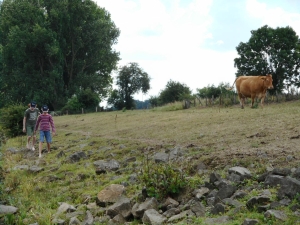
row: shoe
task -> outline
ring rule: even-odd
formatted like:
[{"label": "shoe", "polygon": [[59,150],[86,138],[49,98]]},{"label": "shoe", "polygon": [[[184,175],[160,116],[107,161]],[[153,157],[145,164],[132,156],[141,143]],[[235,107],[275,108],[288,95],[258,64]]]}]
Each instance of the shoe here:
[{"label": "shoe", "polygon": [[33,151],[35,151],[35,147],[33,145],[32,150]]}]

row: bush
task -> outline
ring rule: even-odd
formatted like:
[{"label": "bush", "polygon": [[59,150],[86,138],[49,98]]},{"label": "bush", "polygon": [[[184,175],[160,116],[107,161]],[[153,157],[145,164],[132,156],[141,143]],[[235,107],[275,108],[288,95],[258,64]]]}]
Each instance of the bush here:
[{"label": "bush", "polygon": [[22,134],[22,130],[23,124],[24,113],[28,106],[24,106],[20,104],[14,104],[16,105],[11,105],[4,108],[0,109],[0,122],[1,126],[3,129],[5,134],[6,134],[10,137],[14,137]]},{"label": "bush", "polygon": [[171,163],[161,163],[157,164],[153,163],[149,163],[148,157],[143,165],[141,172],[138,177],[139,181],[146,187],[147,194],[151,197],[155,197],[161,199],[170,195],[178,194],[179,192],[187,186],[187,180],[185,175],[179,169],[175,169]]}]

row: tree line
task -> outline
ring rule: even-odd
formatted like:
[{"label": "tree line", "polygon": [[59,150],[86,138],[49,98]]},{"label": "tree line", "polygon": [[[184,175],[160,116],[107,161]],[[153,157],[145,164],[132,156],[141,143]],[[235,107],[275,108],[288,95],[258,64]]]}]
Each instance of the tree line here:
[{"label": "tree line", "polygon": [[[105,99],[115,109],[130,109],[135,108],[137,101],[133,99],[134,94],[140,92],[147,93],[150,88],[151,77],[136,62],[132,62],[118,68],[117,66],[121,55],[113,47],[117,42],[121,32],[112,20],[109,12],[91,0],[5,0],[0,3],[0,108],[13,103],[20,103],[25,105],[33,99],[42,104],[48,104],[52,110],[90,108],[94,108]],[[300,70],[300,40],[295,31],[289,26],[285,27],[271,28],[266,25],[256,30],[251,30],[251,36],[248,42],[241,42],[236,48],[238,55],[234,60],[234,65],[237,69],[236,77],[243,75],[261,75],[272,74],[274,89],[270,92],[279,93],[288,88],[300,86],[299,74]],[[149,101],[153,106],[157,106],[184,99],[189,99],[194,95],[186,85],[170,79],[163,90],[159,92],[157,96],[151,96]],[[224,84],[220,83],[218,87],[211,85],[197,90],[197,96],[209,96],[212,92],[215,98],[223,91]],[[112,76],[113,71],[117,73],[115,82]],[[114,81],[117,86],[115,89],[111,88]]]}]

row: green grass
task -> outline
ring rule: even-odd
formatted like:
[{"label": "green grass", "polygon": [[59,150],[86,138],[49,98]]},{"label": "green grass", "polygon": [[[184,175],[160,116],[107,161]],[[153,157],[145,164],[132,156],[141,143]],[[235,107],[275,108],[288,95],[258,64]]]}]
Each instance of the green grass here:
[{"label": "green grass", "polygon": [[[110,184],[126,182],[130,174],[140,172],[142,163],[146,156],[152,156],[157,152],[179,147],[186,160],[178,161],[176,166],[183,169],[189,178],[190,187],[194,188],[208,180],[208,174],[197,175],[195,168],[198,162],[203,161],[210,171],[218,171],[224,178],[228,167],[234,166],[243,166],[249,168],[254,175],[259,175],[266,171],[267,166],[278,167],[287,167],[285,159],[287,155],[297,155],[298,138],[292,138],[299,135],[298,126],[300,122],[300,101],[294,101],[285,103],[265,105],[264,110],[259,107],[252,110],[248,104],[243,111],[238,105],[225,108],[213,107],[209,108],[199,107],[181,110],[179,103],[152,110],[133,110],[96,113],[53,117],[58,135],[53,137],[52,152],[43,154],[43,158],[38,161],[37,150],[34,158],[28,158],[21,154],[11,154],[6,152],[6,148],[13,147],[20,149],[25,147],[25,136],[9,139],[1,150],[3,155],[1,163],[5,179],[2,186],[3,194],[2,199],[19,208],[19,214],[4,217],[10,224],[9,220],[20,221],[15,224],[28,224],[36,222],[40,224],[49,224],[58,207],[58,202],[67,202],[71,204],[82,204],[90,196],[90,201],[94,201],[97,193]],[[111,173],[96,175],[93,162],[99,160],[109,160],[114,159],[121,163],[122,174]],[[233,214],[234,221],[229,224],[241,224],[245,218],[257,218],[261,223],[270,224],[279,224],[273,219],[266,221],[261,214],[254,211],[245,210],[240,213]],[[13,170],[16,165],[36,165],[44,167],[44,171],[34,174],[21,170]],[[83,150],[89,157],[75,163],[70,163],[67,158],[72,154]],[[133,196],[141,192],[141,184],[134,184],[125,188],[127,197]],[[290,168],[299,166],[299,156],[288,163]],[[136,162],[131,162],[124,166],[125,159],[136,156]],[[289,209],[285,209],[291,222],[295,221]],[[67,155],[60,158],[55,157],[61,150]],[[193,219],[195,224],[206,219]],[[257,194],[254,189],[247,197]],[[249,180],[247,185],[253,184],[256,180]],[[259,157],[263,153],[268,157]]]}]

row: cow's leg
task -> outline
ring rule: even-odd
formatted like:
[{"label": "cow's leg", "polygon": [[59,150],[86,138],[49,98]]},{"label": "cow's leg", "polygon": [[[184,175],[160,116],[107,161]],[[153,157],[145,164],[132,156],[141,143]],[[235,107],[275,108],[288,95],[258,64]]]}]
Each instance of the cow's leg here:
[{"label": "cow's leg", "polygon": [[255,97],[251,96],[251,108],[253,108],[254,102]]},{"label": "cow's leg", "polygon": [[242,97],[240,100],[241,105],[241,109],[244,109],[244,106],[245,98]]},{"label": "cow's leg", "polygon": [[263,109],[264,106],[264,98],[266,97],[262,97],[261,100],[261,105]]}]

